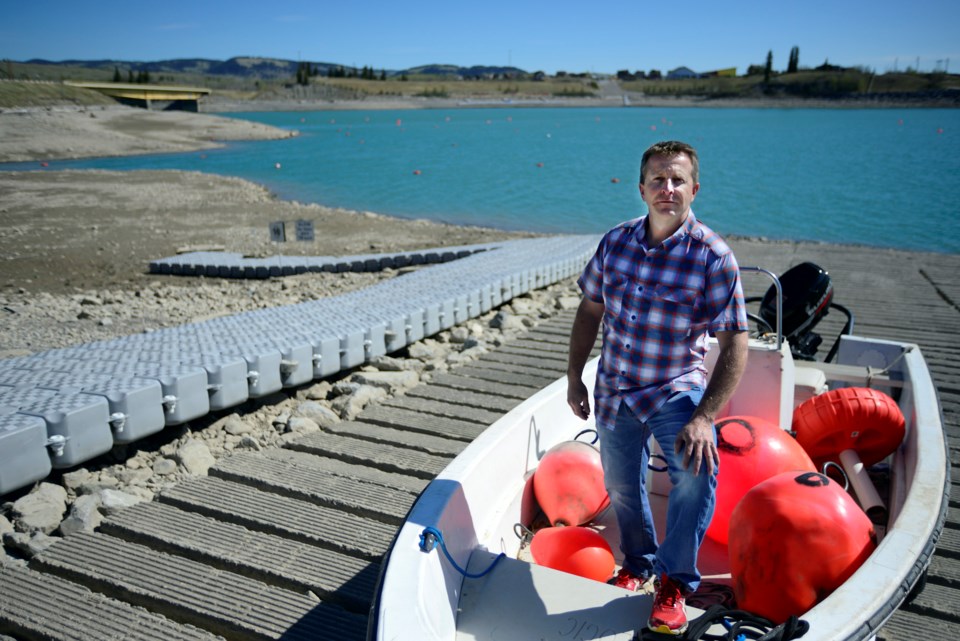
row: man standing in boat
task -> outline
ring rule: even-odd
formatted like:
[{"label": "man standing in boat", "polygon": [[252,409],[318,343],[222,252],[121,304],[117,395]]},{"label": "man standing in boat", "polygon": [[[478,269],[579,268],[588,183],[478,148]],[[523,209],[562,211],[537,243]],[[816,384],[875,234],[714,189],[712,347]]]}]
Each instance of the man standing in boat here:
[{"label": "man standing in boat", "polygon": [[[577,283],[584,293],[571,330],[568,370],[568,403],[575,414],[585,420],[590,414],[589,396],[581,376],[602,322],[602,349],[595,387],[596,417],[605,482],[620,530],[624,564],[611,583],[636,592],[653,583],[657,589],[648,626],[655,631],[678,635],[686,631],[685,597],[699,587],[698,552],[713,513],[719,460],[714,419],[733,394],[746,366],[748,328],[738,264],[730,248],[718,235],[696,219],[690,207],[699,189],[699,165],[696,150],[685,142],[667,141],[654,144],[642,156],[639,187],[648,215],[622,223],[606,233]],[[658,541],[645,483],[652,434],[667,459],[671,484],[667,520],[662,542]],[[708,385],[704,363],[708,332],[716,336],[721,351]]]}]

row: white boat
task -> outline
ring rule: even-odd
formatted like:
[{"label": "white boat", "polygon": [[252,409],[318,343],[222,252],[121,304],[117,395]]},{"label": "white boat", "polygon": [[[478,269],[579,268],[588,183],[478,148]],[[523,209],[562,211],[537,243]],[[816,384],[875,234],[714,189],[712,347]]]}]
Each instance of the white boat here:
[{"label": "white boat", "polygon": [[[633,639],[645,626],[653,598],[530,562],[518,524],[530,524],[530,479],[544,454],[554,445],[575,439],[583,429],[593,427],[574,417],[566,403],[566,381],[562,378],[520,404],[477,438],[424,490],[399,531],[384,563],[370,618],[368,639],[436,641],[557,639]],[[881,463],[888,480],[881,492],[884,521],[876,524],[877,547],[845,582],[798,617],[810,626],[803,639],[870,639],[902,603],[920,590],[945,518],[949,485],[948,459],[937,394],[922,353],[914,344],[844,335],[839,336],[833,363],[798,359],[780,333],[750,339],[748,369],[725,414],[762,417],[789,431],[795,406],[829,388],[856,386],[877,388],[894,397],[906,421],[905,435],[898,448]],[[732,580],[726,546],[708,539],[701,550],[700,567],[706,583],[730,586]],[[607,538],[618,565],[621,559],[613,510],[605,510],[589,526]],[[654,512],[664,513],[666,483],[653,477],[652,484]],[[690,598],[686,607],[692,624],[708,605]],[[597,360],[593,360],[583,375],[585,383],[592,388]],[[717,623],[708,632],[719,635],[728,631]]]}]

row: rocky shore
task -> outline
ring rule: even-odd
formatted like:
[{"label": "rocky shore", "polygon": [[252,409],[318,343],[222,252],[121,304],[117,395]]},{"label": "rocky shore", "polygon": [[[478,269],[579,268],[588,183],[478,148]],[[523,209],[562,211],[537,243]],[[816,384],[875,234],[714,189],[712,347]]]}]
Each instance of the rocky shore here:
[{"label": "rocky shore", "polygon": [[580,302],[574,282],[570,281],[531,292],[483,316],[416,343],[398,353],[382,357],[359,369],[297,389],[285,390],[267,398],[250,401],[230,413],[208,415],[188,424],[169,428],[150,438],[115,450],[76,469],[55,473],[35,486],[6,497],[0,508],[0,563],[22,563],[64,537],[95,530],[105,516],[139,502],[152,500],[156,494],[191,476],[205,475],[219,459],[241,451],[254,451],[283,446],[286,442],[353,418],[370,403],[397,395],[436,375],[464,364],[564,309],[572,309]]},{"label": "rocky shore", "polygon": [[[409,250],[487,242],[532,235],[442,224],[277,200],[263,187],[238,179],[180,171],[109,172],[99,171],[54,171],[56,158],[204,149],[226,139],[282,137],[290,133],[244,121],[199,114],[161,114],[117,107],[94,111],[74,109],[0,113],[0,159],[37,162],[35,171],[0,172],[0,318],[0,359],[121,336],[259,308],[293,304],[339,294],[401,275],[400,271],[306,274],[270,280],[250,281],[164,276],[148,274],[147,261],[194,249],[221,249],[256,256],[296,253],[303,255],[341,255]],[[64,536],[95,529],[103,517],[138,501],[146,501],[186,477],[205,474],[216,461],[235,452],[271,448],[337,421],[350,420],[367,404],[404,391],[435,374],[458,366],[579,300],[570,281],[517,298],[508,305],[351,372],[237,407],[229,414],[213,414],[112,451],[76,469],[55,472],[37,485],[0,498],[0,563],[21,563]],[[311,219],[322,232],[313,243],[276,245],[269,240],[268,224],[275,220]]]}]

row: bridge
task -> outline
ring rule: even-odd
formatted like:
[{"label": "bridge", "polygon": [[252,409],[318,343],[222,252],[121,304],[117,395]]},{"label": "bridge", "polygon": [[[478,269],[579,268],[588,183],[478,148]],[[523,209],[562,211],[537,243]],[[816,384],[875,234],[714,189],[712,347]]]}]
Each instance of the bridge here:
[{"label": "bridge", "polygon": [[140,84],[124,83],[73,81],[64,81],[65,85],[93,90],[109,96],[123,103],[148,109],[199,111],[199,102],[201,98],[212,93],[210,89],[195,87]]}]

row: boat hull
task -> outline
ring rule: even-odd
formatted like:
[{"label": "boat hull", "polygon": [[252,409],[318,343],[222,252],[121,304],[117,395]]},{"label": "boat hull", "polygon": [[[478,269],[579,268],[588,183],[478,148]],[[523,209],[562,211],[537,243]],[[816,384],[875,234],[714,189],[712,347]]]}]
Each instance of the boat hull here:
[{"label": "boat hull", "polygon": [[[477,438],[425,489],[403,524],[386,559],[370,620],[369,638],[443,640],[530,638],[555,639],[630,639],[649,614],[650,598],[516,559],[522,553],[516,523],[529,523],[531,476],[543,454],[556,444],[573,439],[591,425],[574,418],[566,403],[566,380],[560,379],[520,404]],[[805,392],[799,381],[808,379],[807,368],[819,368],[831,385],[869,383],[896,394],[907,422],[906,439],[888,461],[890,467],[889,518],[876,551],[839,589],[801,616],[811,625],[805,639],[870,639],[913,590],[928,566],[946,514],[949,485],[948,460],[937,394],[920,351],[915,345],[845,336],[838,352],[838,366],[793,362],[787,350],[751,344],[752,376],[770,386],[771,358],[783,359],[772,388],[781,390],[779,399],[772,401],[766,392],[758,410],[780,425]],[[726,548],[708,540],[700,554],[705,580],[731,583],[722,561]],[[439,531],[451,559],[472,574],[485,572],[501,552],[506,557],[480,578],[465,578],[438,549],[421,549],[421,538],[426,527]],[[616,554],[616,526],[609,511],[599,517],[597,528],[608,537]],[[742,384],[732,404],[739,414],[749,407],[750,386]],[[592,385],[596,360],[584,375],[585,382]],[[702,611],[688,604],[688,617],[693,618]],[[652,492],[665,494],[654,481]],[[886,368],[881,377],[871,375]]]}]

